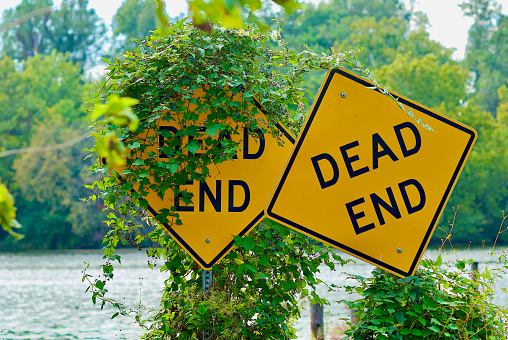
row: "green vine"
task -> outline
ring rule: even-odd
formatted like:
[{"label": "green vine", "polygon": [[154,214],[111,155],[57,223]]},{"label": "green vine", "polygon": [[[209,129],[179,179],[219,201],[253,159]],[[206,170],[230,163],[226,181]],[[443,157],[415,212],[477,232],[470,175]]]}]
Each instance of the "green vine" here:
[{"label": "green vine", "polygon": [[[343,66],[343,61],[356,66],[355,50],[347,54],[318,55],[308,51],[296,53],[287,48],[277,32],[267,35],[255,29],[235,30],[216,27],[210,33],[204,32],[181,20],[169,27],[167,36],[157,32],[140,43],[139,47],[110,63],[108,76],[93,99],[96,136],[96,153],[105,159],[108,167],[119,171],[123,179],[122,183],[105,179],[101,189],[107,189],[103,196],[107,206],[122,213],[132,210],[131,204],[147,208],[146,192],[155,192],[162,198],[168,190],[180,196],[185,204],[191,204],[192,195],[179,187],[191,180],[203,181],[210,173],[209,167],[231,159],[236,155],[239,146],[234,136],[239,134],[239,123],[251,132],[257,129],[268,130],[275,136],[279,133],[274,124],[281,121],[296,135],[303,122],[303,115],[308,107],[303,88],[299,87],[303,74],[314,69],[326,69]],[[158,212],[157,221],[163,223],[181,223],[175,206]],[[158,128],[161,120],[176,122],[179,128],[176,133]],[[264,108],[268,122],[263,122],[256,117],[255,97]],[[272,39],[280,47],[276,50],[270,50],[263,46]],[[165,143],[157,150],[152,149],[161,136]],[[117,204],[127,194],[134,202]],[[103,172],[101,166],[97,164],[92,168],[92,172]],[[104,94],[108,97],[106,105],[98,105]],[[159,161],[159,153],[164,153],[169,161]],[[137,190],[131,191],[135,182]],[[199,121],[204,115],[207,120]]]},{"label": "green vine", "polygon": [[[320,263],[332,267],[346,263],[327,247],[317,245],[313,239],[266,220],[245,237],[235,236],[233,250],[213,268],[214,287],[204,295],[200,290],[201,270],[191,257],[172,239],[159,223],[171,226],[182,223],[174,206],[159,211],[154,219],[145,212],[147,192],[156,192],[162,199],[169,191],[180,196],[184,204],[192,204],[193,195],[179,188],[191,180],[204,181],[214,165],[234,159],[239,146],[237,139],[240,124],[250,131],[260,129],[277,137],[279,132],[274,125],[281,122],[297,135],[308,107],[301,84],[303,75],[313,69],[328,69],[356,63],[354,55],[359,49],[344,54],[320,55],[307,50],[297,53],[287,48],[278,31],[265,34],[254,28],[230,29],[214,26],[210,32],[205,32],[184,21],[166,27],[167,34],[159,31],[139,43],[139,47],[110,62],[108,78],[104,81],[92,100],[96,144],[94,150],[103,161],[91,166],[91,172],[103,174],[102,179],[89,188],[95,191],[90,200],[103,199],[109,214],[106,223],[111,227],[104,239],[105,264],[99,277],[93,278],[85,271],[82,279],[88,283],[94,304],[110,304],[119,309],[115,316],[122,315],[131,316],[144,330],[147,339],[200,339],[204,330],[211,331],[213,339],[286,339],[294,337],[293,321],[299,317],[303,299],[326,304],[315,292]],[[115,252],[118,246],[127,244],[146,249],[150,269],[162,262],[160,270],[168,274],[158,312],[148,315],[142,314],[140,309],[130,309],[107,297],[107,282],[114,278],[113,262],[121,259]],[[179,128],[176,132],[158,128],[161,120],[174,122]],[[267,121],[258,120],[255,99],[263,106]],[[107,175],[107,171],[118,172],[122,179]],[[276,49],[266,48],[268,42],[275,42]],[[168,157],[161,161],[158,156],[162,152]],[[100,104],[104,96],[107,103]]]}]

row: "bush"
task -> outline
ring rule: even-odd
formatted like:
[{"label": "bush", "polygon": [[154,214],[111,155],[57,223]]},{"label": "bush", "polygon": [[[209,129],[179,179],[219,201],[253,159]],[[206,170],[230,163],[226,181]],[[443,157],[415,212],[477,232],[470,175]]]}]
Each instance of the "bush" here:
[{"label": "bush", "polygon": [[353,339],[506,339],[508,335],[507,329],[508,309],[496,305],[492,302],[494,282],[508,269],[504,253],[499,259],[500,266],[494,269],[487,268],[481,273],[468,269],[474,260],[443,261],[441,252],[436,260],[424,259],[414,276],[409,276],[403,279],[387,272],[375,268],[372,278],[355,277],[361,285],[347,288],[348,293],[357,293],[361,298],[353,302],[342,300],[352,309],[357,309],[358,322],[345,333]]}]

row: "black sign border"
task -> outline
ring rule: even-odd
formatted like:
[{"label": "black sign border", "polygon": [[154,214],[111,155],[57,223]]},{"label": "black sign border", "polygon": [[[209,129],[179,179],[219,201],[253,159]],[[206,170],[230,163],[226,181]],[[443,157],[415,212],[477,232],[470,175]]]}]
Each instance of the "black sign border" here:
[{"label": "black sign border", "polygon": [[[283,217],[274,213],[272,210],[297,155],[320,106],[323,98],[335,74],[345,77],[358,83],[366,87],[373,87],[372,83],[342,69],[332,69],[329,73],[320,91],[310,114],[292,152],[282,175],[275,189],[272,197],[266,209],[266,213],[268,217],[283,223],[296,230],[301,231],[311,236],[352,254],[357,257],[364,259],[401,276],[409,276],[413,274],[430,238],[435,226],[450,195],[463,166],[476,138],[476,130],[464,127],[452,119],[436,114],[427,108],[393,92],[388,91],[401,103],[413,109],[417,110],[442,122],[458,129],[464,132],[470,136],[465,149],[457,165],[436,212],[428,228],[421,244],[408,272],[399,269],[338,242],[322,235],[289,219]],[[374,89],[378,92],[381,93],[378,89]]]}]

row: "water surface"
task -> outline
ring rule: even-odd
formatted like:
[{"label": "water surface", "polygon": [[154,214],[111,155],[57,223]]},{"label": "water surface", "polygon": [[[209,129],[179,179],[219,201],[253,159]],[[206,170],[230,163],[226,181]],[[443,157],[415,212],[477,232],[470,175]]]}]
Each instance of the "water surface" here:
[{"label": "water surface", "polygon": [[[85,294],[86,284],[81,282],[82,272],[85,267],[84,261],[90,263],[90,274],[99,275],[99,266],[103,263],[101,251],[50,251],[46,252],[16,253],[0,253],[0,340],[15,339],[138,339],[143,332],[129,318],[120,316],[111,321],[111,317],[117,310],[107,305],[102,310],[91,303],[91,294]],[[144,313],[159,305],[165,274],[147,267],[147,258],[142,251],[121,251],[122,264],[115,263],[115,279],[107,284],[108,296],[134,308],[142,301]],[[341,299],[353,299],[344,292],[327,292],[326,286],[318,286],[318,293],[331,300],[331,306],[325,306],[325,315],[327,339],[338,339],[338,335],[332,335],[334,329],[338,329],[343,326],[338,319],[350,316],[347,308],[334,302]],[[333,272],[326,267],[321,268],[320,279],[341,286],[355,283],[347,278],[349,272],[368,277],[374,267],[356,259],[356,264],[350,263],[345,267]],[[480,261],[480,271],[489,261],[488,251],[480,249],[468,251],[464,250],[447,256],[461,258],[468,257]],[[310,339],[310,316],[307,305],[296,325],[298,338],[304,340]],[[496,301],[500,304],[506,304],[506,296],[501,289],[508,286],[508,281],[504,279],[496,283]],[[425,255],[434,258],[438,253],[434,250],[428,250]]]}]

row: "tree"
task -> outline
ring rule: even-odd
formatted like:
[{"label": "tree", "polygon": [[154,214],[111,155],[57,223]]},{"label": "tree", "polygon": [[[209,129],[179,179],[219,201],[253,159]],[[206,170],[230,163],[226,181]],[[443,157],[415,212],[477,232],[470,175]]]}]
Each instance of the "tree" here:
[{"label": "tree", "polygon": [[[357,32],[358,27],[351,26],[358,21],[365,18],[369,18],[369,22],[362,26],[367,27],[371,24],[392,18],[400,19],[396,25],[403,26],[404,32],[407,27],[399,21],[408,22],[409,14],[405,9],[402,2],[395,0],[380,0],[372,1],[364,0],[358,1],[335,0],[328,2],[321,2],[316,6],[308,5],[303,9],[290,14],[282,14],[276,16],[280,21],[284,36],[290,46],[299,51],[305,45],[317,51],[329,51],[331,47],[338,46],[341,42],[348,39]],[[345,48],[351,48],[359,45],[360,41],[356,41]],[[391,33],[401,31],[395,28],[392,21],[390,28],[395,29]],[[374,27],[370,34],[374,33]]]},{"label": "tree", "polygon": [[438,111],[443,109],[448,110],[457,107],[465,100],[466,94],[466,89],[465,85],[469,77],[468,71],[460,64],[450,59],[445,63],[441,64],[440,59],[436,54],[429,54],[422,56],[415,56],[411,52],[404,54],[398,54],[392,63],[382,66],[376,73],[377,77],[383,81],[386,86],[403,95]]},{"label": "tree", "polygon": [[490,112],[495,118],[499,101],[497,93],[497,89],[503,85],[508,75],[508,17],[501,13],[501,6],[494,0],[470,0],[464,2],[461,6],[466,16],[474,17],[474,22],[469,31],[468,43],[466,47],[466,62],[471,71],[474,75],[474,92],[472,96],[483,110]]},{"label": "tree", "polygon": [[[25,235],[24,239],[15,243],[11,242],[9,238],[3,240],[3,249],[38,248],[38,249],[77,248],[84,245],[91,246],[99,246],[107,226],[100,226],[105,217],[102,211],[101,199],[94,206],[79,200],[87,196],[88,191],[82,184],[91,184],[95,178],[87,176],[87,168],[92,163],[91,159],[83,160],[82,154],[83,144],[89,145],[90,141],[63,149],[42,153],[27,153],[16,158],[13,165],[14,175],[13,181],[15,198],[18,203],[18,219],[22,226],[20,232]],[[73,139],[80,135],[85,128],[79,120],[68,121],[65,117],[75,110],[72,105],[68,105],[63,101],[49,109],[51,116],[35,126],[30,144],[31,148],[40,146],[60,144]]]},{"label": "tree", "polygon": [[129,50],[138,45],[130,40],[134,39],[142,39],[149,35],[150,31],[154,31],[157,27],[156,16],[154,15],[156,8],[156,3],[152,0],[124,0],[124,1],[117,11],[112,20],[113,36],[116,39],[122,38],[124,40],[122,50]]},{"label": "tree", "polygon": [[[22,60],[34,55],[48,50],[47,42],[44,36],[49,19],[49,12],[44,15],[39,15],[24,19],[19,24],[12,28],[2,32],[2,47],[3,53],[15,59]],[[23,16],[40,9],[49,7],[53,5],[53,0],[24,0],[14,9],[9,9],[4,11],[2,17],[4,23],[13,21],[17,19],[20,20]]]},{"label": "tree", "polygon": [[[71,61],[79,63],[82,67],[90,66],[100,53],[102,44],[105,38],[106,28],[104,23],[97,15],[93,9],[87,9],[89,0],[82,0],[70,2],[64,2],[60,9],[49,10],[43,15],[30,16],[30,13],[53,6],[53,0],[24,0],[14,9],[9,9],[3,12],[3,21],[9,23],[20,19],[20,23],[2,32],[2,50],[7,56],[21,61],[37,54],[48,54],[53,50],[64,53],[68,52]],[[21,19],[26,15],[27,19]]]},{"label": "tree", "polygon": [[[68,142],[84,132],[87,128],[87,115],[82,98],[92,91],[93,85],[84,81],[80,65],[68,61],[66,55],[54,51],[48,55],[38,55],[28,58],[17,65],[13,59],[5,56],[0,59],[0,147],[3,151],[28,147],[33,148]],[[82,245],[81,239],[92,238],[90,231],[97,227],[101,219],[100,209],[83,208],[84,203],[77,200],[87,194],[81,184],[87,181],[84,171],[88,164],[82,161],[78,145],[45,153],[27,153],[17,157],[13,156],[2,158],[0,165],[0,176],[2,180],[13,193],[12,198],[18,202],[18,219],[26,223],[24,230],[28,236],[22,243],[14,244],[0,236],[5,247],[20,247],[29,245],[33,247],[57,247]],[[38,235],[54,235],[54,241],[46,241],[46,237],[35,237]],[[79,225],[79,220],[90,222],[85,225]],[[93,235],[94,240],[98,239],[97,235]]]},{"label": "tree", "polygon": [[476,69],[475,64],[481,62],[479,58],[481,54],[488,53],[488,43],[496,26],[495,22],[501,13],[501,7],[496,0],[465,0],[460,6],[466,16],[470,16],[475,20],[469,31],[468,43],[467,45],[466,52],[475,54],[477,56],[473,59],[472,68]]},{"label": "tree", "polygon": [[379,21],[374,16],[356,19],[350,25],[350,34],[343,39],[335,41],[334,44],[340,50],[344,50],[356,46],[361,46],[367,48],[363,56],[368,61],[372,68],[374,68],[391,63],[394,59],[400,46],[404,44],[406,32],[408,32],[408,27],[409,23],[397,16],[383,17]]},{"label": "tree", "polygon": [[508,88],[506,83],[498,89],[498,94],[499,102],[497,120],[501,123],[505,125],[508,125]]},{"label": "tree", "polygon": [[[460,208],[456,217],[454,230],[452,231],[455,242],[466,243],[470,241],[477,243],[483,240],[493,242],[497,234],[502,217],[502,212],[508,210],[508,126],[496,120],[489,112],[483,111],[477,105],[468,105],[464,107],[457,107],[443,113],[476,129],[478,133],[478,138],[447,205],[441,220],[441,226],[447,229],[448,223],[454,220],[454,211],[451,207]],[[506,234],[500,234],[500,240],[507,241]],[[436,237],[446,237],[442,232],[436,232]]]},{"label": "tree", "polygon": [[[403,3],[399,1],[357,1],[335,0],[328,2],[321,2],[316,6],[310,5],[291,14],[277,14],[285,38],[292,49],[300,50],[306,45],[314,50],[327,53],[331,49],[345,51],[360,46],[366,49],[359,56],[376,74],[378,69],[392,63],[399,54],[410,54],[417,57],[434,54],[438,65],[449,62],[453,51],[430,39],[428,34],[425,30],[428,21],[425,15],[412,9],[406,9]],[[306,77],[305,86],[312,94],[310,98],[316,93],[325,75],[317,71]],[[264,21],[269,22],[276,14],[272,13]]]},{"label": "tree", "polygon": [[67,121],[85,118],[82,106],[82,98],[85,94],[84,81],[80,66],[67,60],[69,55],[53,52],[48,55],[39,55],[31,57],[21,62],[20,67],[16,67],[13,59],[5,56],[0,61],[1,76],[0,81],[0,108],[3,108],[0,112],[0,147],[7,149],[24,147],[29,145],[33,127],[39,122],[50,118],[52,112],[47,109],[56,106],[69,106],[73,109],[66,110],[67,116],[61,117]]}]

